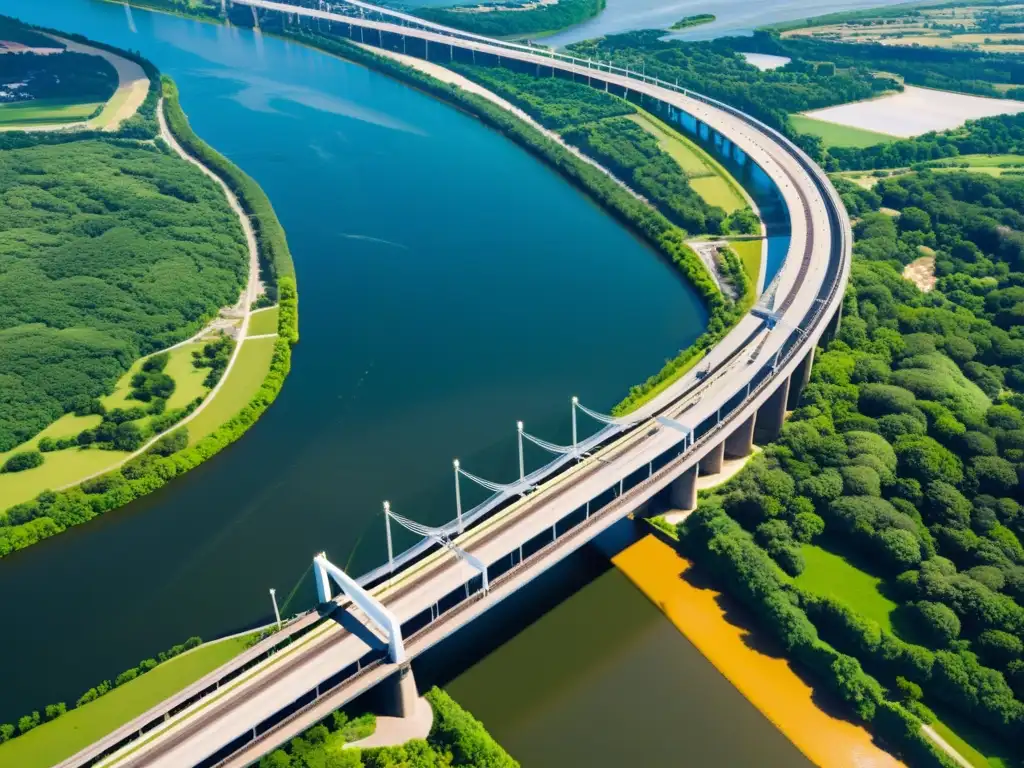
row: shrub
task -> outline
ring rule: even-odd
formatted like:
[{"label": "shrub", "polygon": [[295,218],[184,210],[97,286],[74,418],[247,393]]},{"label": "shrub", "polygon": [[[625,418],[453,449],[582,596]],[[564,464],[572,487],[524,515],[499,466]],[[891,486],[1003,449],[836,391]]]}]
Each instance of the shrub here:
[{"label": "shrub", "polygon": [[871,467],[851,465],[839,469],[843,479],[844,495],[853,496],[881,496],[881,481],[877,472]]},{"label": "shrub", "polygon": [[36,450],[30,450],[15,453],[8,457],[0,470],[0,472],[9,473],[20,472],[43,465],[44,459],[41,452]]},{"label": "shrub", "polygon": [[800,512],[793,518],[792,525],[793,535],[798,541],[806,543],[811,541],[817,536],[824,532],[825,528],[825,522],[820,516],[812,512]]},{"label": "shrub", "polygon": [[961,627],[959,619],[953,611],[944,604],[927,601],[920,601],[912,605],[919,629],[938,647],[949,647],[959,635]]},{"label": "shrub", "polygon": [[1024,655],[1024,642],[1019,638],[1007,632],[999,630],[986,630],[979,635],[976,641],[975,646],[979,655],[988,665],[998,668],[1002,668]]}]

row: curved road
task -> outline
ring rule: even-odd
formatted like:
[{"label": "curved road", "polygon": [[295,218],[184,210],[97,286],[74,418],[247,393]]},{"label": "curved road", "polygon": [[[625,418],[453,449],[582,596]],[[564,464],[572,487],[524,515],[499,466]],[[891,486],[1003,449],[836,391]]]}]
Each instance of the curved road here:
[{"label": "curved road", "polygon": [[[258,0],[234,0],[272,10],[309,15],[361,28],[389,47],[407,37],[456,52],[513,58],[647,96],[664,106],[687,112],[728,138],[776,182],[789,210],[792,227],[790,251],[777,279],[775,330],[768,330],[763,319],[748,314],[705,358],[703,379],[693,370],[631,416],[638,421],[599,451],[456,538],[458,546],[488,564],[509,563],[494,573],[486,596],[475,586],[470,600],[461,594],[477,573],[447,550],[437,550],[371,590],[401,620],[422,627],[404,639],[411,659],[462,626],[662,490],[695,473],[695,465],[733,436],[751,434],[759,410],[784,406],[791,379],[805,376],[815,345],[838,312],[849,272],[851,237],[846,211],[822,171],[782,136],[730,108],[653,81],[567,57],[557,58],[527,48],[422,25],[418,28]],[[398,669],[382,659],[380,634],[343,599],[336,603],[347,608],[324,620],[312,614],[61,765],[133,766],[246,765]],[[694,427],[696,440],[654,420],[657,415]]]}]

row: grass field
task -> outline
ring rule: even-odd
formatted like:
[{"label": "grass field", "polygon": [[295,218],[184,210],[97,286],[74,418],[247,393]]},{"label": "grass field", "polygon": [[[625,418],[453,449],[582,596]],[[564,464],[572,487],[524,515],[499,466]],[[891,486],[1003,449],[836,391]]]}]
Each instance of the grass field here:
[{"label": "grass field", "polygon": [[46,768],[59,762],[139,715],[174,693],[186,687],[245,650],[248,636],[208,644],[159,665],[155,669],[95,700],[0,746],[0,765],[21,768]]},{"label": "grass field", "polygon": [[687,175],[694,190],[710,205],[720,206],[729,214],[749,205],[739,185],[722,165],[695,143],[648,113],[640,111],[629,117],[658,140],[659,146],[676,161]]},{"label": "grass field", "polygon": [[251,315],[248,330],[248,336],[252,336],[276,333],[278,329],[278,307],[275,306],[261,310]]},{"label": "grass field", "polygon": [[33,499],[42,491],[76,483],[80,479],[102,471],[112,466],[129,454],[125,452],[94,449],[73,448],[44,454],[44,463],[38,467],[20,472],[0,474],[0,509]]},{"label": "grass field", "polygon": [[100,106],[100,102],[80,103],[67,99],[37,99],[31,101],[0,105],[0,126],[47,124],[62,124],[86,119]]},{"label": "grass field", "polygon": [[196,369],[192,363],[192,352],[202,349],[203,343],[186,344],[171,351],[165,372],[175,380],[176,386],[175,390],[167,402],[168,409],[184,407],[198,397],[205,396],[208,391],[203,382],[210,369]]},{"label": "grass field", "polygon": [[[197,342],[172,349],[165,372],[175,380],[176,388],[167,404],[168,408],[184,407],[196,397],[205,394],[206,388],[201,385],[208,371],[194,368],[192,364],[192,351],[200,349],[203,343]],[[141,358],[134,362],[130,369],[118,381],[111,395],[100,398],[106,409],[120,408],[124,409],[146,405],[140,401],[129,398],[132,377],[141,370],[142,365],[146,358]]]},{"label": "grass field", "polygon": [[746,273],[756,288],[760,275],[761,263],[763,247],[763,240],[759,239],[741,240],[731,241],[730,245],[739,257],[744,267]]},{"label": "grass field", "polygon": [[883,595],[879,589],[882,579],[873,576],[858,568],[839,555],[814,544],[804,544],[801,548],[807,567],[794,581],[798,586],[813,593],[837,598],[862,615],[877,622],[886,630],[893,631],[892,612],[897,608],[897,604]]},{"label": "grass field", "polygon": [[847,147],[865,147],[888,141],[894,141],[897,137],[862,129],[845,126],[820,120],[797,114],[791,114],[789,120],[793,128],[799,132],[819,136],[824,142],[826,146]]},{"label": "grass field", "polygon": [[226,422],[247,404],[259,389],[269,369],[274,346],[276,339],[272,337],[245,341],[236,362],[223,386],[207,407],[188,423],[190,444],[194,444]]},{"label": "grass field", "polygon": [[[40,492],[73,484],[79,480],[113,467],[129,454],[121,451],[73,448],[44,454],[44,463],[39,467],[21,472],[0,474],[0,509],[35,498]],[[167,404],[168,408],[184,407],[197,397],[205,395],[209,390],[202,384],[208,370],[192,367],[192,351],[201,348],[201,343],[183,345],[171,351],[165,372],[174,378],[177,386]],[[47,437],[55,439],[73,436],[85,429],[97,426],[101,420],[100,415],[78,416],[66,414],[30,440],[5,453],[0,453],[0,465],[14,452],[36,449],[40,439]],[[131,378],[141,367],[144,359],[139,359],[119,380],[112,394],[100,399],[107,408],[129,408],[146,404],[128,398]]]}]

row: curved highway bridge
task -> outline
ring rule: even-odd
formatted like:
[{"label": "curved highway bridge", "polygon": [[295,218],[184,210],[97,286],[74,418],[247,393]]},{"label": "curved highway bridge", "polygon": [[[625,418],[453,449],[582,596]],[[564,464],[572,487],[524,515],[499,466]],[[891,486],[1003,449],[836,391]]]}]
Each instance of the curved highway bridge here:
[{"label": "curved highway bridge", "polygon": [[[320,556],[314,562],[321,598],[327,601],[332,578],[346,593],[297,620],[215,672],[60,765],[172,768],[248,764],[383,680],[393,677],[407,695],[413,681],[407,662],[463,626],[626,515],[642,509],[656,493],[669,492],[676,507],[694,507],[697,475],[719,473],[724,458],[748,455],[755,438],[773,440],[781,427],[786,409],[806,385],[817,341],[836,328],[850,265],[852,235],[842,203],[821,169],[779,133],[730,107],[656,79],[600,63],[457,31],[355,0],[333,9],[305,8],[264,0],[233,0],[267,12],[310,17],[355,40],[415,56],[499,64],[513,62],[621,94],[671,118],[686,113],[729,142],[775,182],[789,212],[792,228],[790,249],[769,293],[704,359],[703,363],[623,421],[600,416],[573,402],[574,445],[557,446],[519,432],[557,455],[552,463],[507,485],[486,482],[455,465],[456,477],[479,481],[495,493],[489,500],[438,529],[427,528],[388,510],[385,521],[405,525],[424,537],[422,543],[355,581]],[[605,423],[598,435],[576,442],[577,409]]]}]

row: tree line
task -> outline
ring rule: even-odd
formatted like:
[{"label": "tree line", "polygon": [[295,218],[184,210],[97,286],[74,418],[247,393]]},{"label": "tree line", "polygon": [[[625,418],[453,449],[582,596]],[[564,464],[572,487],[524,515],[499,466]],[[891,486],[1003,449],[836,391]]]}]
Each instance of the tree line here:
[{"label": "tree line", "polygon": [[[194,636],[182,643],[174,645],[169,650],[160,652],[156,658],[147,658],[134,667],[128,669],[116,676],[113,681],[105,680],[83,693],[76,701],[72,708],[79,708],[99,698],[112,690],[133,680],[155,668],[162,663],[201,645],[201,638]],[[27,732],[37,727],[44,722],[48,722],[66,714],[68,708],[64,701],[44,707],[42,716],[38,710],[22,716],[18,719],[16,724],[0,724],[0,744]]]}]

